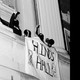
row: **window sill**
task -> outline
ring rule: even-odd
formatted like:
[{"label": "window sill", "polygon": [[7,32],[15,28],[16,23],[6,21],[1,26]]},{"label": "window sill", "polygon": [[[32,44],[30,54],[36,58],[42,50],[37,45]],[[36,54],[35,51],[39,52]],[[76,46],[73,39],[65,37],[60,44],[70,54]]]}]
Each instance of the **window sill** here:
[{"label": "window sill", "polygon": [[70,64],[70,56],[65,49],[57,47],[55,47],[56,50],[58,54],[58,59],[63,62],[69,64]]}]

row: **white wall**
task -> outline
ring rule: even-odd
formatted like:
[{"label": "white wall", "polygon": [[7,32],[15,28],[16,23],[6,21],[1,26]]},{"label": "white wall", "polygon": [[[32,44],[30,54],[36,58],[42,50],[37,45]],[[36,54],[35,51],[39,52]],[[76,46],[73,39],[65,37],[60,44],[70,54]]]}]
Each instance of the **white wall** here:
[{"label": "white wall", "polygon": [[26,74],[25,71],[25,42],[21,40],[21,37],[17,35],[10,31],[9,32],[9,28],[8,31],[6,27],[5,29],[6,26],[2,25],[0,21],[0,80],[12,80],[11,77],[12,76],[13,76],[13,80],[39,80],[36,78]]},{"label": "white wall", "polygon": [[[32,76],[19,72],[12,69],[8,68],[4,66],[1,66],[0,64],[0,80],[40,80]],[[14,79],[11,78],[12,76],[13,78]]]},{"label": "white wall", "polygon": [[13,80],[20,80],[20,74],[19,73],[15,71],[10,69],[3,66],[0,66],[0,80],[12,80],[11,77],[12,76],[13,76]]},{"label": "white wall", "polygon": [[70,64],[67,63],[60,60],[59,59],[59,64],[60,74],[61,80],[70,80]]},{"label": "white wall", "polygon": [[[1,28],[3,27],[0,27],[0,60],[0,64],[6,66],[20,71],[25,72],[25,45],[24,44],[20,44],[22,43],[19,39],[15,37],[15,34],[9,31],[4,29],[3,30]],[[5,30],[6,31],[2,31],[4,30]]]}]

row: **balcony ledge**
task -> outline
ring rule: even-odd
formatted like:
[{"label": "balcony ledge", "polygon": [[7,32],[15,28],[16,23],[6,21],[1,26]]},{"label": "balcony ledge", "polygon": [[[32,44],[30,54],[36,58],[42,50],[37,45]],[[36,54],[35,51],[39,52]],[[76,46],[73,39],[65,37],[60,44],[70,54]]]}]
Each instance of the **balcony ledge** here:
[{"label": "balcony ledge", "polygon": [[70,56],[66,50],[62,48],[58,48],[57,46],[56,50],[58,54],[58,58],[59,60],[64,62],[68,64],[70,64]]},{"label": "balcony ledge", "polygon": [[12,32],[14,31],[10,28],[4,25],[0,22],[0,35],[7,37],[12,40],[13,40],[22,45],[25,45],[25,37],[24,36],[20,36]]}]

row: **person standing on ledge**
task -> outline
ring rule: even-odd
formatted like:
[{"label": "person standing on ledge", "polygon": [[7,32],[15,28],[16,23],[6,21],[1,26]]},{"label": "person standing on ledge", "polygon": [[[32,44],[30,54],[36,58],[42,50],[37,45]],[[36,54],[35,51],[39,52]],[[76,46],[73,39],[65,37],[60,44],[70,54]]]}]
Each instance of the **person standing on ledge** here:
[{"label": "person standing on ledge", "polygon": [[36,28],[36,33],[43,43],[44,43],[44,36],[41,32],[40,34],[40,26],[39,24]]},{"label": "person standing on ledge", "polygon": [[18,13],[13,13],[10,19],[10,22],[5,21],[5,20],[0,17],[0,21],[5,25],[13,29],[13,32],[19,35],[22,35],[22,33],[19,27],[19,21],[16,19],[17,17],[20,13],[21,12],[16,12]]},{"label": "person standing on ledge", "polygon": [[19,13],[20,15],[20,12],[19,12],[15,13],[17,14],[13,13],[10,19],[10,22],[5,21],[5,20],[0,17],[0,20],[2,23],[3,24],[7,26],[8,26],[13,29],[14,25],[19,22],[17,21],[16,20],[16,19]]},{"label": "person standing on ledge", "polygon": [[9,27],[12,28],[15,26],[19,28],[19,22],[20,21],[16,20],[17,16],[21,13],[19,12],[15,13],[17,14],[13,13],[10,19],[10,22]]}]

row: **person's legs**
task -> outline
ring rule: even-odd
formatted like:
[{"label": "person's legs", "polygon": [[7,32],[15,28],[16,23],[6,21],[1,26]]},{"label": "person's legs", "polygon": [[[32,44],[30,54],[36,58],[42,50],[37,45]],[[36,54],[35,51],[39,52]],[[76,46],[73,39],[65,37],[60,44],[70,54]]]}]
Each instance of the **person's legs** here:
[{"label": "person's legs", "polygon": [[16,28],[15,26],[13,29],[13,31],[14,33],[21,36],[22,35],[22,31],[21,30]]}]

